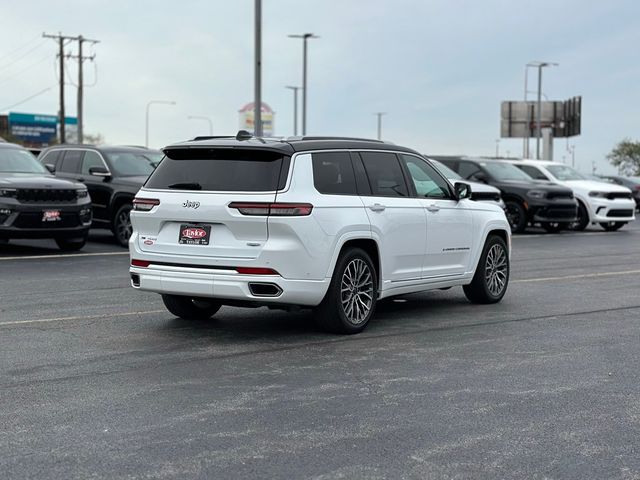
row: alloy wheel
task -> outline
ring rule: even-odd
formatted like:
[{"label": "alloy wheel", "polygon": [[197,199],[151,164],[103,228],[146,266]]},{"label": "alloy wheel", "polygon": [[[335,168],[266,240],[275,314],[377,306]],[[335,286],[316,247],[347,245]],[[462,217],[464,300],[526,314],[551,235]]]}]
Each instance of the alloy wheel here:
[{"label": "alloy wheel", "polygon": [[132,232],[132,226],[130,218],[130,212],[127,210],[122,210],[119,214],[116,220],[116,232],[119,240],[123,243],[127,242],[131,236]]},{"label": "alloy wheel", "polygon": [[507,280],[507,258],[506,253],[502,245],[495,244],[492,245],[487,254],[485,265],[485,279],[486,285],[490,293],[495,296],[499,296],[505,288]]},{"label": "alloy wheel", "polygon": [[344,313],[349,322],[355,325],[363,323],[367,318],[372,307],[374,290],[373,277],[372,273],[368,264],[360,258],[356,258],[351,261],[344,270],[341,281],[341,305]]}]

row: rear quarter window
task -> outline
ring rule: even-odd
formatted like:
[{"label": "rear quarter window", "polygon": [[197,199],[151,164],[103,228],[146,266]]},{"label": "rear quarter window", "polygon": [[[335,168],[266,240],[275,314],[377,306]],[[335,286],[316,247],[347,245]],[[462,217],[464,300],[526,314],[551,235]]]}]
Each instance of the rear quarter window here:
[{"label": "rear quarter window", "polygon": [[356,183],[350,154],[347,152],[323,152],[321,153],[313,153],[312,158],[314,185],[317,191],[323,194],[350,195],[357,195]]},{"label": "rear quarter window", "polygon": [[167,149],[165,158],[151,175],[145,184],[145,188],[162,189],[220,191],[265,192],[279,190],[285,187],[290,161],[290,157],[276,151],[256,150],[201,148]]}]

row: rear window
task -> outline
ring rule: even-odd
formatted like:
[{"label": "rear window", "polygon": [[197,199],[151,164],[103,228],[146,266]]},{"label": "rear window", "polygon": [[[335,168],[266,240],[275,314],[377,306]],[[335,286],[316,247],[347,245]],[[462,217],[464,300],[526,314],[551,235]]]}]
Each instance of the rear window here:
[{"label": "rear window", "polygon": [[325,153],[313,153],[312,158],[314,181],[314,185],[318,192],[325,194],[348,195],[357,195],[356,182],[349,152],[327,152]]},{"label": "rear window", "polygon": [[201,148],[203,149],[167,149],[167,155],[146,182],[145,187],[155,189],[260,192],[275,191],[285,187],[290,158],[278,152],[258,150],[222,149]]}]

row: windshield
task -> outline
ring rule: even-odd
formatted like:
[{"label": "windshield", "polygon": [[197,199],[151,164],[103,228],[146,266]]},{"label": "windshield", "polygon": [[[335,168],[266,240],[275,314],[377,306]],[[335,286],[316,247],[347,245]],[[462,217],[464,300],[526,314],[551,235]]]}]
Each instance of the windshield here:
[{"label": "windshield", "polygon": [[430,160],[433,165],[442,175],[448,179],[460,180],[463,178],[459,174],[440,162],[436,160],[430,159]]},{"label": "windshield", "polygon": [[508,163],[494,162],[483,162],[479,164],[484,167],[488,171],[491,176],[500,181],[518,180],[523,181],[529,181],[533,178],[513,165]]},{"label": "windshield", "polygon": [[148,176],[154,171],[156,164],[154,164],[155,159],[150,158],[153,152],[140,151],[142,152],[110,152],[106,154],[110,162],[111,167],[118,176]]},{"label": "windshield", "polygon": [[5,173],[26,173],[49,174],[48,170],[41,164],[37,160],[29,151],[15,148],[2,148],[0,151],[0,172]]},{"label": "windshield", "polygon": [[549,165],[545,168],[558,180],[562,181],[577,180],[585,180],[586,178],[581,174],[577,171],[571,167],[564,165]]}]

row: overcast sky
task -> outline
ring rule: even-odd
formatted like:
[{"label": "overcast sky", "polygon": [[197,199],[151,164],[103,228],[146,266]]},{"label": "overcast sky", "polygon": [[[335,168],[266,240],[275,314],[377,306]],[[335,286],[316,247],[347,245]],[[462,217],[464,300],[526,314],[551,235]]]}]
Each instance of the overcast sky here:
[{"label": "overcast sky", "polygon": [[[603,157],[622,137],[640,138],[640,1],[519,0],[263,0],[263,98],[275,111],[275,135],[292,135],[292,93],[284,86],[301,84],[301,41],[287,38],[287,34],[312,32],[322,37],[309,43],[308,134],[376,137],[376,111],[385,111],[383,138],[432,154],[493,154],[499,133],[500,101],[523,98],[524,65],[531,60],[557,61],[561,66],[544,71],[543,93],[551,99],[563,100],[575,95],[583,95],[582,135],[569,140],[576,145],[577,167],[588,172],[594,160],[600,172],[611,171]],[[186,119],[191,114],[211,117],[215,134],[235,134],[239,125],[238,110],[253,97],[253,0],[161,1],[99,0],[25,0],[21,2],[4,0],[0,7],[0,111],[49,87],[53,88],[10,110],[20,112],[57,114],[56,42],[40,38],[43,32],[83,36],[101,41],[87,53],[96,53],[95,66],[86,62],[85,82],[96,85],[85,89],[85,132],[103,134],[110,144],[144,144],[145,104],[152,99],[174,100],[176,106],[154,105],[151,110],[150,143],[156,147],[208,132],[206,121]],[[501,153],[522,154],[522,140],[501,140]],[[66,89],[68,114],[76,115],[76,88],[70,84]],[[566,139],[555,140],[556,160],[566,155]],[[76,81],[77,65],[68,61],[69,81]],[[76,54],[75,43],[66,50]]]}]

